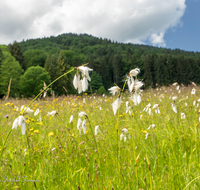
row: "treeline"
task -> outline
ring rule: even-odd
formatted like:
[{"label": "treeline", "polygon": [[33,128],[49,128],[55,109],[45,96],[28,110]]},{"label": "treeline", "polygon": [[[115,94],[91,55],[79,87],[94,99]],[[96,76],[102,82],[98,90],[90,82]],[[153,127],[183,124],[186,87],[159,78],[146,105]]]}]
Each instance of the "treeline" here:
[{"label": "treeline", "polygon": [[[174,50],[143,45],[118,43],[107,39],[98,38],[85,34],[78,35],[70,33],[68,34],[63,34],[56,37],[52,36],[48,38],[36,39],[30,39],[19,43],[15,42],[7,46],[1,46],[0,55],[0,80],[2,81],[0,85],[0,94],[5,95],[9,82],[10,78],[12,78],[11,95],[22,95],[29,96],[37,94],[38,90],[42,89],[43,82],[49,83],[65,72],[72,68],[88,62],[88,66],[94,70],[91,74],[92,81],[88,92],[92,91],[100,93],[105,93],[107,89],[115,83],[121,86],[123,85],[126,75],[130,70],[137,67],[141,69],[141,72],[139,78],[144,79],[145,88],[151,87],[167,85],[171,84],[176,81],[185,85],[187,85],[192,81],[198,84],[200,83],[200,77],[198,74],[200,67],[200,52],[190,52],[177,49]],[[59,95],[69,93],[76,93],[72,86],[73,73],[58,81],[53,85],[51,90],[53,90]],[[37,85],[33,91],[33,87],[35,80],[38,80]],[[5,72],[8,75],[4,76]],[[8,69],[9,67],[14,69]]]}]

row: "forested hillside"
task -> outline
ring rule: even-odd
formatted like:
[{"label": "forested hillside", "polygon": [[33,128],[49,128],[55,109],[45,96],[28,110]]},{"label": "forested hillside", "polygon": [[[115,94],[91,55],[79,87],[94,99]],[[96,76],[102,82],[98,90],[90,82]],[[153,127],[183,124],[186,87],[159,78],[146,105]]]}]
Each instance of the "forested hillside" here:
[{"label": "forested hillside", "polygon": [[[157,85],[169,85],[176,81],[185,85],[187,85],[191,82],[200,83],[200,77],[199,73],[200,65],[200,52],[189,52],[176,49],[174,50],[143,45],[117,43],[107,39],[98,38],[85,34],[81,34],[79,35],[70,33],[68,34],[63,34],[56,37],[52,36],[48,38],[36,39],[30,39],[19,43],[15,42],[7,46],[0,46],[0,94],[5,96],[10,78],[12,78],[11,93],[12,96],[18,96],[23,95],[28,96],[35,95],[38,90],[43,87],[34,84],[37,79],[39,84],[44,82],[49,83],[72,67],[75,67],[88,62],[88,66],[94,70],[91,74],[92,81],[90,90],[102,93],[115,83],[120,86],[122,85],[126,74],[132,69],[137,67],[141,69],[141,73],[139,74],[139,78],[144,79],[145,88],[154,87]],[[72,74],[60,80],[55,83],[52,88],[58,95],[66,93],[77,93],[72,87]],[[32,79],[32,72],[37,76],[35,80]]]}]

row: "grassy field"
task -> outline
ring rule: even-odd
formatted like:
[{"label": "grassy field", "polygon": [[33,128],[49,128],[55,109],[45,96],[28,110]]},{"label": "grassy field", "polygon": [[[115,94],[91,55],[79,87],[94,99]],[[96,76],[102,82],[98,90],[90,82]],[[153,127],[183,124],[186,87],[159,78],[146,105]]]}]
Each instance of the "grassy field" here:
[{"label": "grassy field", "polygon": [[[127,93],[122,94],[122,103],[116,115],[113,114],[112,105],[117,96],[92,96],[84,95],[81,97],[74,96],[62,97],[55,99],[48,98],[44,100],[37,100],[29,107],[33,110],[40,109],[40,113],[35,117],[33,113],[25,115],[26,123],[26,135],[22,135],[21,127],[11,130],[14,120],[19,116],[19,112],[15,106],[19,107],[30,103],[31,99],[12,99],[0,102],[0,148],[3,153],[1,158],[0,177],[0,189],[91,189],[100,190],[121,189],[126,190],[141,189],[145,190],[154,189],[200,189],[200,139],[199,112],[198,101],[200,92],[198,87],[195,95],[191,95],[192,87],[180,87],[180,93],[173,87],[144,91],[142,95],[142,102],[137,107],[131,102]],[[86,123],[86,133],[81,132],[77,129],[78,115],[83,110],[88,116]],[[120,140],[120,136],[124,127],[128,130],[127,134],[123,133],[126,140]],[[132,113],[126,113],[126,101],[129,101]],[[159,104],[160,113],[155,114],[154,104]],[[54,116],[47,116],[47,113],[56,110],[58,114]],[[95,126],[99,125],[100,132],[94,136]],[[143,109],[150,103],[151,114]],[[170,103],[176,105],[177,113],[174,112]],[[69,118],[73,114],[73,123],[69,123]],[[186,118],[181,118],[181,113],[184,113]],[[175,103],[171,98],[177,96]],[[149,128],[150,124],[154,126]],[[42,119],[40,122],[40,115]]]}]

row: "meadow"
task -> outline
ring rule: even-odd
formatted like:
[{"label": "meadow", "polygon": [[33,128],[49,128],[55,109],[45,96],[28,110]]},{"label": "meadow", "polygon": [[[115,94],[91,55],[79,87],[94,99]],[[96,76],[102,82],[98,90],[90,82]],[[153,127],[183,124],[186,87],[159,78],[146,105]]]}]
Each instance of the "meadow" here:
[{"label": "meadow", "polygon": [[[32,99],[11,99],[0,102],[0,151],[2,151],[0,173],[0,189],[93,189],[98,190],[119,189],[128,190],[139,189],[143,190],[152,189],[199,189],[200,185],[200,151],[199,100],[200,88],[196,87],[196,94],[191,94],[193,86],[187,87],[182,87],[178,90],[173,86],[168,87],[160,87],[155,89],[145,90],[141,93],[142,102],[136,106],[129,98],[129,94],[125,92],[122,95],[122,103],[115,116],[111,104],[115,101],[117,96],[108,95],[102,96],[84,94],[81,96],[76,96],[58,97],[54,99],[50,97],[34,101],[30,107],[34,112],[25,115],[26,123],[26,135],[22,135],[21,127],[11,130],[14,121],[19,115],[19,108],[23,105],[27,106]],[[82,111],[87,114],[86,121],[86,130],[85,135],[82,129],[78,130],[77,126],[79,115]],[[53,116],[46,114],[54,110],[58,113]],[[97,134],[95,134],[95,126],[100,126]],[[159,111],[153,108],[154,104],[158,104]],[[35,116],[33,114],[38,108],[41,111]],[[73,113],[73,122],[69,122]],[[176,107],[176,114],[171,103]],[[129,100],[129,106],[128,111],[126,105]]]}]

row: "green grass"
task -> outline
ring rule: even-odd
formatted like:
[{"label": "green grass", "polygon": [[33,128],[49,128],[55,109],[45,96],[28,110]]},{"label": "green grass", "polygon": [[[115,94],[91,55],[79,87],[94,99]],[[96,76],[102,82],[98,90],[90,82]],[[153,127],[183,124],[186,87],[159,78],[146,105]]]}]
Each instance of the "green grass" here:
[{"label": "green grass", "polygon": [[[7,141],[1,158],[0,189],[96,189],[121,189],[125,190],[140,189],[184,189],[188,183],[187,189],[198,189],[200,185],[199,177],[195,181],[191,181],[200,175],[200,140],[199,142],[200,128],[198,110],[197,106],[193,106],[193,101],[198,99],[198,90],[195,96],[190,94],[191,87],[181,89],[180,95],[175,89],[165,88],[158,90],[150,90],[143,93],[141,105],[136,106],[130,101],[133,115],[125,114],[126,110],[125,102],[129,99],[125,93],[122,97],[123,103],[120,108],[118,114],[114,116],[111,104],[117,98],[112,96],[108,97],[95,97],[91,96],[77,97],[61,97],[53,101],[52,99],[35,101],[30,107],[35,111],[38,107],[41,111],[35,118],[33,114],[26,115],[27,125],[27,131],[30,148],[29,150],[26,135],[22,136],[20,126],[17,130],[13,129]],[[0,149],[3,150],[3,144],[12,126],[13,121],[19,116],[19,112],[14,110],[14,106],[28,105],[31,100],[17,100],[11,99],[6,102],[0,102]],[[86,123],[87,129],[87,134],[80,134],[77,128],[78,114],[81,110],[87,113],[93,132],[96,125],[100,125],[101,132],[94,138],[88,122]],[[160,114],[155,114],[152,108],[152,116],[142,110],[150,102],[152,106],[157,103],[160,105]],[[123,128],[127,128],[131,138],[127,138],[127,142],[121,141],[119,137]],[[178,95],[178,98],[175,103],[177,107],[178,113],[174,113],[171,107],[172,100],[168,97]],[[52,117],[46,117],[47,113],[55,109],[59,115]],[[156,128],[148,130],[149,136],[145,139],[146,131],[148,127],[154,123]],[[69,123],[69,118],[73,112],[74,120],[72,124]],[[186,113],[186,119],[181,119],[181,112]],[[42,115],[42,123],[36,120]],[[187,95],[188,99],[179,102],[179,100],[186,97]],[[24,155],[24,149],[28,149],[25,157]],[[164,98],[159,98],[160,94],[164,94]],[[48,136],[50,132],[54,132],[52,136]],[[3,116],[10,114],[8,119]],[[86,104],[83,103],[83,98],[85,98]],[[188,104],[186,108],[185,103]],[[143,115],[142,119],[139,118]]]}]

